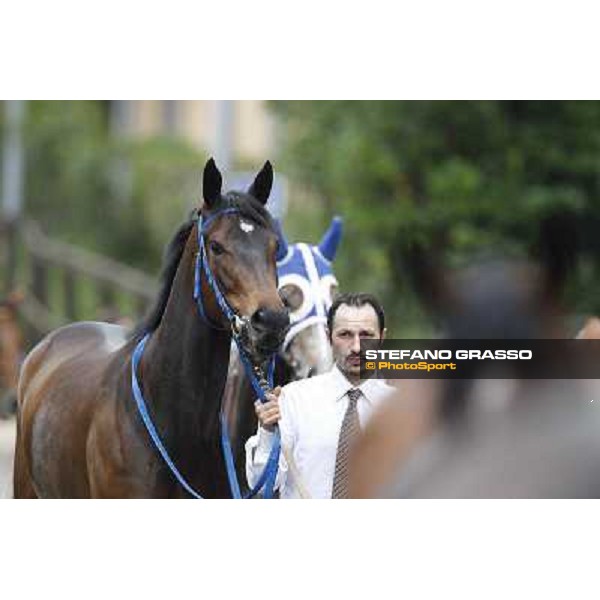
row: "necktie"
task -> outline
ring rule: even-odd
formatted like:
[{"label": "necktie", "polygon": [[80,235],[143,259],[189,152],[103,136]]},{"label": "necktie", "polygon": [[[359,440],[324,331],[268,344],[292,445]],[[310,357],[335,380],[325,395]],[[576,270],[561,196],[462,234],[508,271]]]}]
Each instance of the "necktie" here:
[{"label": "necktie", "polygon": [[349,403],[343,419],[338,443],[333,484],[332,498],[348,498],[348,471],[349,453],[351,445],[355,437],[359,434],[360,430],[357,407],[357,402],[362,393],[359,389],[354,388],[348,391]]}]

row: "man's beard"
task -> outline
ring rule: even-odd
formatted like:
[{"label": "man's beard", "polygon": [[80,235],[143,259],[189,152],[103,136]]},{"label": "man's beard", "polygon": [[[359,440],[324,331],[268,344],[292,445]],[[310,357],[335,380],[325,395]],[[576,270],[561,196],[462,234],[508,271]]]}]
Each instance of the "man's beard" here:
[{"label": "man's beard", "polygon": [[[336,363],[341,371],[345,373],[350,373],[354,375],[357,373],[360,368],[360,354],[352,353],[348,355],[337,360]],[[354,365],[351,361],[351,359],[356,359],[356,363]]]}]

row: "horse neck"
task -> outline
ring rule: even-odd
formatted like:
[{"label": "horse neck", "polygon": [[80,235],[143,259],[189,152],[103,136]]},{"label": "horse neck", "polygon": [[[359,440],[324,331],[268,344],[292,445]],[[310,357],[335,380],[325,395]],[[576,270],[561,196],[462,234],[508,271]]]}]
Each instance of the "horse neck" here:
[{"label": "horse neck", "polygon": [[228,368],[231,337],[229,331],[218,330],[208,325],[201,317],[192,295],[193,285],[193,251],[188,242],[175,276],[168,301],[159,326],[149,340],[141,364],[142,387],[164,441],[173,450],[175,455],[198,457],[197,452],[206,451],[206,445],[217,446],[220,432],[219,419],[220,404]]}]

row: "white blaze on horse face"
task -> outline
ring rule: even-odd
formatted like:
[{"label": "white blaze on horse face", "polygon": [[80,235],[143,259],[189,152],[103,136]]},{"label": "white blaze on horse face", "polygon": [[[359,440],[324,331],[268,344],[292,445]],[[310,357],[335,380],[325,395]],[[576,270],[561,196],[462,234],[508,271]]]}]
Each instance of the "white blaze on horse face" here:
[{"label": "white blaze on horse face", "polygon": [[246,233],[250,233],[254,230],[254,226],[253,225],[242,220],[240,220],[240,229]]}]

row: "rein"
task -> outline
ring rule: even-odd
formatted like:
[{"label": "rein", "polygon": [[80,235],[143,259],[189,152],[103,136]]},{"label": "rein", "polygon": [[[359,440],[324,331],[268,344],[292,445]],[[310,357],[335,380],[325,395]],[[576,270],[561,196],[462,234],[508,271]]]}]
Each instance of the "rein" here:
[{"label": "rein", "polygon": [[[275,363],[275,357],[270,358],[267,377],[258,366],[253,366],[241,338],[248,323],[248,318],[239,316],[231,307],[222,293],[210,268],[207,257],[204,236],[208,225],[218,217],[228,214],[240,213],[238,208],[228,208],[214,214],[204,221],[199,216],[197,224],[198,238],[198,251],[195,262],[194,285],[193,297],[203,320],[214,329],[227,330],[211,323],[206,312],[201,291],[201,278],[203,273],[222,313],[229,323],[232,336],[236,344],[247,375],[261,402],[266,402],[265,393],[273,388],[273,375]],[[242,496],[236,473],[233,454],[225,417],[221,406],[220,414],[221,432],[221,443],[230,487],[233,498],[253,498],[264,486],[264,498],[269,499],[273,497],[274,486],[277,473],[281,444],[279,428],[276,428],[274,442],[264,470],[256,484],[248,493]],[[204,499],[186,480],[177,468],[161,440],[149,414],[137,377],[137,369],[150,334],[148,332],[137,344],[132,355],[131,370],[131,378],[132,390],[138,411],[154,445],[176,479],[191,496],[197,499]]]}]

